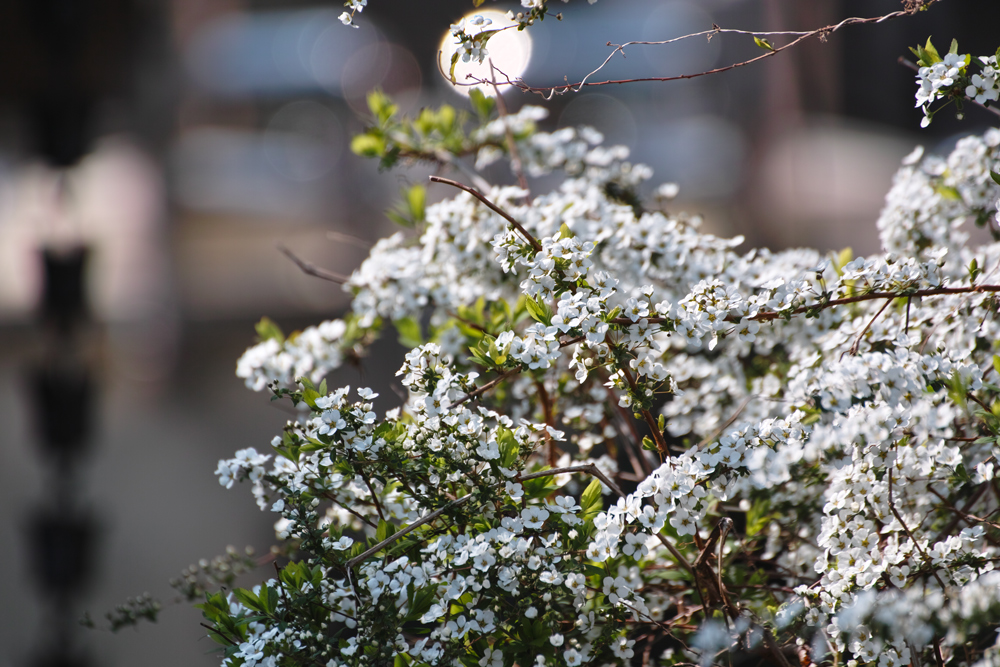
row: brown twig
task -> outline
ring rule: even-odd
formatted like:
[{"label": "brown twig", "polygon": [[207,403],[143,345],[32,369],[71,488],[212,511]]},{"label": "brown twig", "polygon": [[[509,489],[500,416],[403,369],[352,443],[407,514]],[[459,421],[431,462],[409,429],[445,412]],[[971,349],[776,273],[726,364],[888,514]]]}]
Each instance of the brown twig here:
[{"label": "brown twig", "polygon": [[[643,41],[635,41],[617,45],[608,42],[607,45],[615,47],[603,63],[578,82],[546,87],[535,87],[525,84],[523,80],[513,80],[505,74],[506,83],[514,86],[525,92],[538,94],[550,100],[554,95],[570,92],[578,92],[586,87],[643,82],[662,82],[691,79],[725,72],[763,60],[791,48],[808,39],[815,37],[825,40],[828,36],[847,26],[878,23],[915,13],[917,9],[905,9],[874,17],[856,17],[846,18],[838,23],[808,31],[758,32],[734,29],[724,29],[714,24],[712,29],[689,34],[669,40],[657,42]],[[701,36],[710,38],[722,34],[736,34],[749,35],[756,38],[762,36],[783,36],[796,37],[790,43],[780,46],[771,46],[762,55],[725,66],[695,73],[664,77],[642,77],[627,79],[596,81],[587,80],[603,69],[617,53],[621,52],[624,57],[624,47],[644,45],[663,45]],[[489,82],[469,76],[473,82],[465,85],[475,85]],[[933,4],[939,0],[929,0],[923,7]]]},{"label": "brown twig", "polygon": [[723,434],[724,430],[733,424],[746,407],[756,396],[750,395],[745,398],[738,407],[736,411],[712,434],[708,436],[698,443],[697,448],[699,449],[707,445]]},{"label": "brown twig", "polygon": [[[554,414],[552,401],[542,381],[535,380],[535,386],[543,411],[543,420],[546,425],[554,428]],[[547,430],[545,434],[546,446],[546,459],[549,465],[554,467],[557,461],[556,448],[550,433]]]},{"label": "brown twig", "polygon": [[[522,373],[523,368],[519,366],[506,371],[486,384],[475,389],[467,394],[458,401],[449,407],[457,407],[491,389],[501,382],[516,374]],[[566,347],[581,342],[584,338],[582,335],[574,338],[565,340],[559,343],[560,348]]]},{"label": "brown twig", "polygon": [[968,512],[980,499],[983,494],[989,487],[989,483],[983,483],[964,508],[960,509],[948,502],[947,499],[932,487],[928,485],[928,490],[942,502],[944,508],[956,514],[956,516],[940,534],[935,538],[935,542],[939,542],[951,533],[959,520],[964,520],[968,523],[982,523],[1000,531],[1000,525],[970,513]]},{"label": "brown twig", "polygon": [[491,72],[491,82],[495,91],[498,113],[500,119],[504,126],[507,145],[511,160],[511,168],[518,180],[519,185],[524,191],[529,191],[529,186],[523,169],[523,165],[518,152],[511,128],[507,120],[508,113],[506,105],[497,83],[495,73],[497,71],[491,59],[489,61]]},{"label": "brown twig", "polygon": [[342,285],[348,283],[349,277],[341,274],[318,267],[313,264],[302,259],[297,256],[285,246],[279,245],[278,250],[287,256],[297,265],[300,270],[309,275]]},{"label": "brown twig", "polygon": [[512,224],[537,253],[542,250],[542,246],[518,221],[492,202],[477,190],[459,182],[441,177],[437,176],[430,176],[430,181],[450,185],[467,192],[475,197],[492,210]]},{"label": "brown twig", "polygon": [[[1000,285],[980,285],[967,287],[951,288],[935,288],[898,293],[888,292],[876,292],[837,299],[801,306],[786,313],[782,312],[764,311],[746,319],[757,321],[767,321],[808,312],[823,310],[836,306],[880,299],[889,299],[905,297],[920,297],[961,294],[990,293],[1000,292]],[[619,317],[608,321],[615,324],[630,326],[638,325],[642,320],[635,322],[626,317]],[[643,318],[648,324],[661,324],[669,322],[673,322],[673,318],[651,317]],[[727,316],[726,321],[736,323],[737,319]]]},{"label": "brown twig", "polygon": [[354,516],[373,528],[377,528],[376,524],[353,509],[342,503],[330,492],[324,492],[323,496],[340,506]]},{"label": "brown twig", "polygon": [[695,589],[701,602],[702,613],[707,621],[708,615],[705,597],[702,591],[701,578],[698,572],[665,536],[658,532],[655,535],[661,543],[668,551],[677,563],[681,565],[691,575],[695,585]]},{"label": "brown twig", "polygon": [[767,649],[775,658],[781,667],[792,667],[782,652],[775,639],[772,633],[768,628],[762,626],[764,643]]},{"label": "brown twig", "polygon": [[401,538],[415,529],[432,521],[448,510],[460,506],[472,498],[472,493],[450,502],[444,506],[432,512],[383,540],[359,555],[349,560],[345,565],[346,569],[350,570],[356,565],[395,541]]},{"label": "brown twig", "polygon": [[934,654],[935,662],[938,667],[944,667],[944,660],[942,654],[940,643],[939,639],[935,637],[933,641]]},{"label": "brown twig", "polygon": [[[733,604],[722,581],[722,548],[726,537],[733,528],[733,520],[727,517],[722,517],[710,534],[692,566],[693,571],[699,574],[703,580],[711,582],[713,586],[706,586],[709,593],[708,602],[709,606],[722,605],[728,619],[736,620],[740,613]],[[708,560],[712,555],[717,544],[718,546],[718,572],[713,572]]]},{"label": "brown twig", "polygon": [[[664,456],[669,456],[669,452],[668,447],[656,421],[647,409],[641,409],[640,413],[650,429],[652,433],[659,452]],[[619,366],[631,390],[635,395],[639,395],[638,387],[628,368],[627,363]],[[612,343],[608,340],[609,345]]]},{"label": "brown twig", "polygon": [[[344,567],[349,571],[356,565],[417,528],[434,520],[450,509],[460,506],[472,498],[472,494],[468,494],[452,501],[440,508],[428,514],[406,527],[398,531],[347,562]],[[622,490],[594,464],[586,464],[577,466],[550,469],[519,476],[515,479],[523,481],[541,477],[567,473],[584,472],[594,476],[622,497],[626,497]]]},{"label": "brown twig", "polygon": [[516,367],[506,371],[499,376],[470,392],[450,407],[457,407],[467,402],[488,391],[508,378],[521,372],[521,367]]},{"label": "brown twig", "polygon": [[930,569],[932,575],[941,587],[942,594],[947,598],[947,589],[943,581],[937,573],[937,571],[933,563],[909,529],[895,506],[893,498],[893,484],[892,471],[891,467],[887,469],[888,481],[888,492],[889,506],[891,511],[907,535]]},{"label": "brown twig", "polygon": [[870,320],[862,330],[858,333],[849,349],[849,354],[852,356],[857,356],[860,344],[865,334],[894,299],[887,299],[884,305],[879,310]]},{"label": "brown twig", "polygon": [[365,484],[372,496],[373,503],[375,507],[380,520],[386,521],[384,514],[376,493],[367,476],[362,475]]},{"label": "brown twig", "polygon": [[215,634],[220,637],[234,646],[239,646],[239,644],[235,641],[215,628],[203,622],[200,622],[199,625],[207,629],[211,632]]},{"label": "brown twig", "polygon": [[325,236],[331,240],[340,241],[357,247],[365,250],[369,250],[374,246],[371,242],[359,237],[335,231],[328,231]]}]

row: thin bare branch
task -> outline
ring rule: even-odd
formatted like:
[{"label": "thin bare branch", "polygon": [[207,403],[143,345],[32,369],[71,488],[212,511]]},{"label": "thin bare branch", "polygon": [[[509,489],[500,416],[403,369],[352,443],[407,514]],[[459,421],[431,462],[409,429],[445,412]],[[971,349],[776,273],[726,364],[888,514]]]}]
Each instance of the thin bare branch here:
[{"label": "thin bare branch", "polygon": [[865,334],[888,306],[892,303],[893,299],[887,299],[886,301],[876,314],[872,317],[863,329],[858,333],[849,349],[849,354],[855,357],[858,353],[860,344]]},{"label": "thin bare branch", "polygon": [[932,575],[940,585],[942,594],[947,598],[947,589],[945,584],[938,574],[935,566],[923,548],[910,530],[895,506],[893,495],[893,485],[892,466],[887,467],[888,485],[888,493],[889,507],[892,513],[901,526],[908,537],[922,557],[924,562],[930,569]]},{"label": "thin bare branch", "polygon": [[[523,368],[519,366],[506,371],[496,378],[470,392],[456,402],[451,405],[452,408],[457,407],[491,389],[501,382],[509,378],[522,372]],[[567,347],[580,342],[585,339],[582,335],[574,338],[564,340],[559,343],[560,348]]]},{"label": "thin bare branch", "polygon": [[[782,313],[771,311],[764,311],[746,319],[756,321],[771,321],[782,317],[801,314],[812,311],[818,311],[837,306],[879,299],[888,299],[908,297],[912,298],[921,297],[959,294],[992,293],[1000,292],[1000,285],[979,285],[975,286],[952,288],[935,288],[897,293],[891,292],[875,292],[805,305],[794,309],[786,313]],[[626,317],[619,317],[608,321],[615,324],[631,326],[640,324]],[[660,324],[674,321],[670,318],[654,317],[643,318],[648,324]],[[726,321],[737,323],[737,319],[727,316]]]},{"label": "thin bare branch", "polygon": [[[848,17],[838,23],[807,31],[791,31],[759,32],[722,28],[714,24],[712,29],[689,34],[663,41],[633,41],[618,45],[608,42],[614,48],[601,65],[589,73],[579,82],[543,87],[528,86],[522,79],[512,79],[501,71],[507,79],[503,82],[514,86],[525,92],[539,94],[547,99],[570,92],[578,92],[586,87],[643,82],[663,82],[690,79],[725,72],[757,62],[791,48],[806,40],[816,37],[824,40],[830,35],[848,26],[880,23],[903,16],[911,15],[939,1],[930,0],[919,7],[908,8],[873,17]],[[665,45],[696,37],[710,38],[724,34],[737,34],[758,37],[795,37],[789,43],[778,46],[772,46],[761,55],[725,66],[695,73],[663,77],[641,77],[628,79],[593,81],[588,80],[600,71],[620,52],[623,56],[625,47],[636,46]],[[489,82],[469,76],[471,82],[463,85],[476,85]]]},{"label": "thin bare branch", "polygon": [[[345,566],[349,572],[356,565],[417,528],[434,520],[447,511],[463,504],[472,498],[472,493],[452,501],[393,534],[347,562]],[[522,481],[547,476],[551,476],[564,473],[585,472],[596,477],[620,496],[625,497],[621,489],[594,464],[575,466],[545,470],[521,476],[517,478]]]},{"label": "thin bare branch", "polygon": [[356,236],[335,231],[328,231],[326,234],[327,239],[346,243],[362,249],[369,250],[373,247],[372,243],[362,238]]},{"label": "thin bare branch", "polygon": [[[662,456],[669,456],[669,449],[657,422],[648,409],[641,409],[640,413],[652,433],[654,441],[658,450]],[[639,391],[636,382],[628,368],[628,364],[622,364],[619,368],[622,372],[625,379],[634,395],[639,395]],[[606,336],[606,340],[610,346],[611,344],[610,338]]]},{"label": "thin bare branch", "polygon": [[[987,111],[996,115],[1000,116],[1000,108],[989,106],[987,106],[983,103],[978,102],[974,97],[970,97],[966,95],[962,95],[963,99],[968,102],[974,104]],[[919,71],[919,66],[902,56],[897,59],[898,63],[914,71]]]},{"label": "thin bare branch", "polygon": [[349,560],[346,564],[346,568],[350,570],[357,564],[365,560],[385,547],[421,526],[426,524],[432,521],[448,510],[459,506],[471,499],[472,493],[450,502],[446,505],[434,511],[388,537],[359,555]]},{"label": "thin bare branch", "polygon": [[491,389],[508,378],[521,372],[521,367],[516,367],[503,373],[489,382],[471,391],[450,407],[457,407],[468,401],[473,399]]},{"label": "thin bare branch", "polygon": [[528,232],[524,228],[519,222],[475,189],[453,180],[435,176],[430,176],[430,181],[450,185],[467,192],[477,198],[489,208],[512,224],[531,246],[537,252],[541,251],[542,247],[540,243]]},{"label": "thin bare branch", "polygon": [[719,426],[713,434],[711,434],[698,443],[697,448],[699,449],[709,444],[721,436],[726,429],[733,424],[752,399],[760,397],[754,395],[750,395],[743,400],[736,410],[723,424]]},{"label": "thin bare branch", "polygon": [[518,180],[519,186],[526,191],[529,191],[528,183],[523,169],[523,166],[510,125],[507,121],[508,111],[504,100],[496,80],[495,72],[497,71],[491,58],[489,62],[491,70],[491,82],[494,89],[499,117],[504,126],[506,140],[510,157],[511,168]]},{"label": "thin bare branch", "polygon": [[300,270],[309,275],[342,285],[348,282],[350,277],[318,267],[311,263],[298,257],[284,245],[279,245],[278,250],[284,254],[296,264]]}]

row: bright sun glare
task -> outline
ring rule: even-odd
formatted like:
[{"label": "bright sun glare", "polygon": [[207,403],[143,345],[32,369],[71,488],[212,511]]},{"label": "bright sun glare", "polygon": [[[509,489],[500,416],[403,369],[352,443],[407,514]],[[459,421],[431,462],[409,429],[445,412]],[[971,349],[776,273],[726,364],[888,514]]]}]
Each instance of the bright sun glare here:
[{"label": "bright sun glare", "polygon": [[[481,64],[474,60],[467,63],[459,60],[455,68],[455,78],[457,85],[452,84],[455,91],[467,96],[473,87],[478,88],[485,94],[491,96],[495,94],[492,84],[467,85],[471,80],[466,77],[471,74],[476,79],[491,80],[490,59],[497,70],[496,79],[502,91],[511,86],[499,83],[507,78],[513,80],[522,75],[527,68],[532,53],[532,41],[527,32],[509,28],[490,38],[487,44],[488,58]],[[451,65],[451,59],[457,48],[457,40],[447,31],[441,42],[439,60],[441,70],[446,77]],[[487,28],[493,30],[516,24],[499,10],[488,9],[470,13],[463,18],[467,20],[478,14],[492,22]]]}]

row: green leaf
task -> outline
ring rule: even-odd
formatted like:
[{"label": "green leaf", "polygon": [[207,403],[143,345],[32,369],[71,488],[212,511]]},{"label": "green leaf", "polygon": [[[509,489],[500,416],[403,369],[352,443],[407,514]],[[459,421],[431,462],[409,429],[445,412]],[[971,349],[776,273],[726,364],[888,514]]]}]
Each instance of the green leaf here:
[{"label": "green leaf", "polygon": [[941,61],[942,59],[937,50],[932,43],[930,36],[923,48],[923,50],[930,59],[930,61],[926,64],[930,65]]},{"label": "green leaf", "polygon": [[851,247],[846,247],[836,254],[833,264],[835,270],[838,276],[843,276],[843,267],[853,259],[853,251]]},{"label": "green leaf", "polygon": [[756,36],[754,36],[754,40],[757,46],[761,48],[769,51],[773,51],[775,50],[772,44],[765,38],[759,38]]},{"label": "green leaf", "polygon": [[998,375],[1000,375],[1000,355],[994,355],[992,359],[993,368]]},{"label": "green leaf", "polygon": [[487,335],[483,337],[483,341],[489,340],[489,357],[496,365],[500,366],[504,365],[507,359],[507,354],[500,352],[495,343],[495,339],[491,336]]},{"label": "green leaf", "polygon": [[411,216],[414,221],[423,221],[425,217],[426,197],[426,189],[423,185],[417,184],[411,186],[404,192]]},{"label": "green leaf", "polygon": [[261,593],[260,598],[266,609],[267,613],[273,615],[276,611],[279,598],[279,593],[275,588],[267,587]]},{"label": "green leaf", "polygon": [[497,433],[497,440],[500,452],[500,465],[505,468],[512,468],[518,459],[520,452],[520,446],[513,434],[513,432],[504,427],[499,427]]},{"label": "green leaf", "polygon": [[436,123],[439,130],[446,135],[451,133],[455,128],[455,123],[457,116],[455,109],[449,105],[445,104],[438,108],[436,115]]},{"label": "green leaf", "polygon": [[954,201],[958,201],[962,199],[961,195],[957,189],[951,186],[947,186],[939,183],[935,188],[935,191],[945,199]]},{"label": "green leaf", "polygon": [[525,304],[529,314],[535,321],[545,324],[546,326],[550,325],[553,314],[550,308],[544,302],[540,303],[531,297],[527,297]]},{"label": "green leaf", "polygon": [[974,283],[977,278],[983,273],[983,269],[979,267],[977,259],[973,258],[970,263],[968,270],[969,275],[970,279],[970,283]]},{"label": "green leaf", "polygon": [[746,534],[748,538],[756,535],[764,529],[770,521],[770,499],[764,498],[754,502],[750,509],[748,510],[746,520]]},{"label": "green leaf", "polygon": [[990,175],[993,181],[999,185],[1000,185],[1000,173],[998,173],[992,170],[990,170]]},{"label": "green leaf", "polygon": [[397,331],[399,343],[405,347],[412,349],[424,344],[420,324],[412,317],[396,319],[393,323]]},{"label": "green leaf", "polygon": [[553,476],[539,477],[521,482],[524,492],[525,497],[530,500],[546,497],[559,488],[558,484],[555,481]]},{"label": "green leaf", "polygon": [[381,542],[395,533],[396,529],[395,525],[380,518],[376,532],[376,542]]},{"label": "green leaf", "polygon": [[647,436],[643,436],[642,441],[642,448],[645,450],[654,452],[658,451],[658,447],[652,439]]},{"label": "green leaf", "polygon": [[380,90],[376,89],[368,93],[367,98],[369,109],[376,118],[380,125],[384,125],[396,114],[398,107],[392,103],[390,98]]},{"label": "green leaf", "polygon": [[469,350],[474,360],[480,365],[486,368],[493,368],[494,364],[490,358],[481,350],[477,347],[470,347]]},{"label": "green leaf", "polygon": [[953,39],[950,46],[949,53],[949,54],[956,55],[958,54],[958,44],[957,39]]},{"label": "green leaf", "polygon": [[432,585],[415,590],[412,600],[407,618],[411,620],[415,620],[419,618],[430,609],[434,601],[438,586]]},{"label": "green leaf", "polygon": [[955,472],[955,477],[960,481],[965,484],[971,483],[972,479],[970,475],[964,465],[965,464],[960,464],[954,468]]},{"label": "green leaf", "polygon": [[260,321],[255,325],[255,330],[261,342],[273,339],[277,340],[279,343],[283,343],[285,339],[283,332],[280,328],[274,321],[267,317],[262,317]]},{"label": "green leaf", "polygon": [[354,136],[351,142],[351,152],[362,157],[380,157],[386,154],[386,146],[385,141],[382,137],[372,134],[367,133]]},{"label": "green leaf", "polygon": [[232,591],[235,598],[246,607],[254,611],[261,612],[265,611],[264,605],[262,605],[260,599],[251,591],[245,589],[237,588]]},{"label": "green leaf", "polygon": [[947,387],[949,399],[958,406],[964,409],[967,405],[965,388],[959,373],[953,372],[951,376],[947,379],[945,383]]},{"label": "green leaf", "polygon": [[601,482],[597,479],[593,479],[583,493],[580,500],[581,510],[581,518],[585,521],[592,519],[595,516],[603,509],[602,488]]},{"label": "green leaf", "polygon": [[494,98],[486,96],[479,88],[471,88],[469,96],[470,102],[473,108],[481,120],[485,121],[490,118],[494,109],[496,103]]},{"label": "green leaf", "polygon": [[575,235],[565,222],[560,226],[560,232],[559,239],[574,238]]}]

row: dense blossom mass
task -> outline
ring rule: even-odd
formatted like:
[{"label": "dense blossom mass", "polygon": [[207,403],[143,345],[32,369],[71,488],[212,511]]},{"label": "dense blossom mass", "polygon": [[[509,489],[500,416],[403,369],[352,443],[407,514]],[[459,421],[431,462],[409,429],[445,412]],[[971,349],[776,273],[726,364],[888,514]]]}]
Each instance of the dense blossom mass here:
[{"label": "dense blossom mass", "polygon": [[[885,254],[867,257],[802,250],[741,250],[742,239],[721,239],[700,231],[700,218],[674,206],[675,186],[660,187],[649,202],[637,196],[652,174],[590,128],[537,131],[545,110],[533,107],[482,121],[458,140],[453,113],[407,121],[375,96],[376,125],[358,152],[443,162],[437,142],[446,136],[480,170],[513,154],[526,179],[562,173],[560,185],[547,193],[505,185],[464,192],[412,213],[415,227],[380,241],[346,285],[353,297],[351,314],[286,338],[269,325],[238,363],[238,373],[255,391],[267,388],[304,408],[264,454],[245,448],[216,469],[223,485],[247,479],[259,505],[280,517],[275,527],[290,559],[275,577],[251,589],[211,595],[203,606],[228,667],[413,665],[520,666],[731,664],[749,657],[769,664],[898,665],[903,664],[1000,665],[998,434],[1000,430],[1000,244],[970,245],[970,228],[1000,229],[1000,129],[962,139],[947,156],[911,154],[898,171],[878,223]],[[379,415],[371,389],[327,388],[321,377],[363,349],[391,321],[410,349],[397,376],[407,396],[404,406]],[[959,73],[947,57],[921,74],[927,101]]]}]

